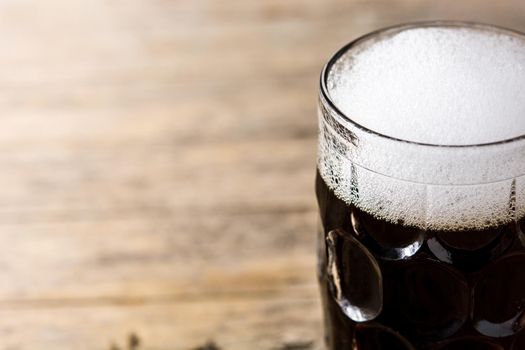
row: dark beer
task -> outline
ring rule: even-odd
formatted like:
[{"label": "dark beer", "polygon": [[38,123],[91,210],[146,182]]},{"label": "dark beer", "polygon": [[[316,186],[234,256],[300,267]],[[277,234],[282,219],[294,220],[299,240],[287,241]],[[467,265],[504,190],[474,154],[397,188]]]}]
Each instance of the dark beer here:
[{"label": "dark beer", "polygon": [[320,213],[318,274],[323,302],[326,342],[328,350],[525,350],[525,136],[525,36],[508,30],[482,25],[447,22],[435,22],[394,27],[367,35],[346,46],[335,55],[322,71],[319,107],[319,144],[316,184],[316,191]]},{"label": "dark beer", "polygon": [[[325,323],[327,340],[330,349],[388,350],[437,349],[525,349],[525,320],[522,315],[525,308],[525,247],[519,221],[480,231],[426,231],[399,223],[395,224],[380,220],[338,199],[318,174],[316,182],[316,189],[322,225],[319,235],[320,258],[319,273],[326,319]],[[345,299],[357,308],[361,307],[375,316],[372,321],[357,322],[344,313],[341,305]],[[331,271],[338,271],[336,281]],[[337,298],[337,289],[341,289],[341,295]]]}]

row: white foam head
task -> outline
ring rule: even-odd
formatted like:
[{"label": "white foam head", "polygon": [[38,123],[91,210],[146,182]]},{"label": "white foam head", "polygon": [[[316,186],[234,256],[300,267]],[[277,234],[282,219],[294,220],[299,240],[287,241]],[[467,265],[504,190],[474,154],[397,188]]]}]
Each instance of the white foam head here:
[{"label": "white foam head", "polygon": [[525,134],[525,40],[522,36],[483,27],[466,28],[450,27],[426,27],[407,29],[363,41],[338,59],[333,66],[328,77],[329,94],[339,109],[357,123],[382,134],[406,140],[425,143],[449,145],[462,145],[495,142]]},{"label": "white foam head", "polygon": [[382,219],[430,229],[451,230],[481,228],[505,223],[525,215],[525,139],[495,145],[473,146],[517,138],[525,134],[525,41],[525,37],[506,30],[485,26],[467,26],[448,23],[394,28],[364,38],[352,45],[325,69],[324,76],[326,83],[321,98],[318,168],[327,185],[341,198]]}]

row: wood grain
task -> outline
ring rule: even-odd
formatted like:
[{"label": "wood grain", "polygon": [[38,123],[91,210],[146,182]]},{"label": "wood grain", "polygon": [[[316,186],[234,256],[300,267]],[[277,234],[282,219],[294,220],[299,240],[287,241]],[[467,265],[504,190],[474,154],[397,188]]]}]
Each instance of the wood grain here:
[{"label": "wood grain", "polygon": [[322,326],[315,274],[315,231],[317,216],[313,188],[315,161],[317,75],[330,54],[352,38],[380,27],[406,21],[442,18],[476,20],[525,29],[525,4],[516,0],[506,2],[393,0],[266,1],[68,0],[0,2],[0,187],[0,241],[4,249],[0,257],[0,349],[50,349],[177,350],[204,349],[209,341],[224,349],[322,349]]}]

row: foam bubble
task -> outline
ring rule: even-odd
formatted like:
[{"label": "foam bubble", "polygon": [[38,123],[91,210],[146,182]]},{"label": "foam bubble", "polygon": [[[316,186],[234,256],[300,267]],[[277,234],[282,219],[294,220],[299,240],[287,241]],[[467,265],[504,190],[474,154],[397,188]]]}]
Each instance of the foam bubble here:
[{"label": "foam bubble", "polygon": [[372,40],[364,40],[336,61],[328,77],[329,94],[339,109],[357,123],[382,134],[406,140],[425,143],[452,145],[462,145],[494,142],[525,134],[525,97],[525,38],[502,31],[487,30],[482,27],[474,29],[451,27],[427,27],[406,29]]},{"label": "foam bubble", "polygon": [[[428,229],[447,230],[480,229],[510,222],[525,215],[525,139],[481,147],[441,147],[396,141],[381,135],[409,141],[437,145],[471,145],[496,142],[525,135],[525,98],[520,97],[525,88],[525,38],[511,32],[485,26],[464,27],[448,24],[419,27],[408,26],[392,29],[360,41],[339,57],[327,73],[327,96],[351,122],[331,108],[321,94],[318,169],[325,182],[340,198],[384,220]],[[359,125],[377,133],[370,133]]]}]

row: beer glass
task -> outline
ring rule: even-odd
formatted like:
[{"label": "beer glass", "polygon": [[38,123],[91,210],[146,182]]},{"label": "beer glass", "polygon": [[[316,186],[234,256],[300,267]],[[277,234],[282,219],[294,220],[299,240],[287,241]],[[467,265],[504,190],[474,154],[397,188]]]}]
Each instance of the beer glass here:
[{"label": "beer glass", "polygon": [[329,350],[490,349],[525,350],[525,238],[522,232],[525,213],[525,139],[525,90],[519,90],[525,83],[525,39],[521,33],[487,25],[452,22],[427,22],[391,27],[363,36],[344,47],[332,57],[322,71],[318,108],[319,134],[316,191],[320,213],[318,244],[318,273],[324,312],[325,342]]}]

